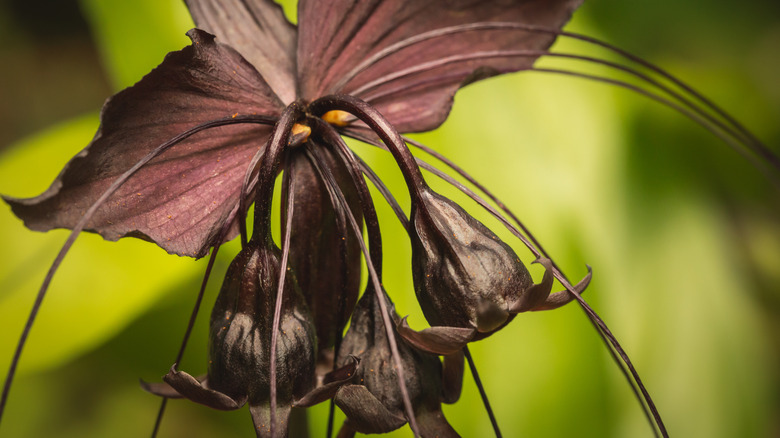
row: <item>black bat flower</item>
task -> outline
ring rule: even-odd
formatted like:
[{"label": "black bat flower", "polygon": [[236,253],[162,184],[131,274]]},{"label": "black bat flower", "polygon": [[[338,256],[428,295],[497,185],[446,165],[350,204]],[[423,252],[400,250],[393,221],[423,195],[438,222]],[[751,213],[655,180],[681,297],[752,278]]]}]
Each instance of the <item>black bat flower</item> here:
[{"label": "black bat flower", "polygon": [[[334,140],[324,140],[321,126],[310,140],[305,131],[322,121],[348,135],[365,136],[373,130],[383,139],[394,142],[393,150],[406,173],[418,171],[398,132],[429,131],[444,122],[458,87],[495,74],[530,68],[538,53],[553,44],[555,34],[528,31],[529,25],[559,29],[568,19],[580,0],[532,0],[516,2],[437,1],[427,2],[401,1],[302,1],[299,5],[299,27],[289,24],[278,4],[263,0],[251,2],[227,0],[187,2],[198,28],[188,33],[193,45],[168,55],[164,62],[135,85],[108,99],[102,111],[100,128],[91,144],[71,160],[47,191],[33,199],[5,199],[31,229],[83,228],[113,241],[128,235],[152,241],[170,253],[202,258],[210,248],[234,237],[243,228],[244,210],[251,201],[258,175],[254,165],[264,154],[275,123],[287,105],[300,104],[298,134],[310,144],[334,148]],[[293,178],[292,187],[302,201],[290,258],[314,315],[320,353],[333,344],[356,300],[360,271],[356,235],[336,232],[335,213],[309,174]],[[356,214],[359,209],[353,189],[340,178]],[[327,167],[343,175],[343,156]],[[119,178],[143,159],[148,161],[125,178]],[[349,96],[349,101],[327,95]],[[101,207],[85,214],[96,203]]]},{"label": "black bat flower", "polygon": [[[397,159],[410,184],[425,184],[399,132],[431,130],[441,124],[450,110],[453,95],[459,87],[496,74],[527,69],[555,40],[555,33],[531,31],[529,25],[560,29],[581,0],[475,1],[302,1],[299,5],[299,27],[289,24],[278,5],[270,1],[192,1],[186,2],[198,27],[188,33],[193,45],[168,55],[162,63],[135,85],[110,98],[102,109],[100,129],[89,146],[71,160],[47,191],[33,199],[4,198],[30,228],[42,231],[57,228],[93,231],[112,241],[128,235],[152,241],[170,253],[198,258],[240,232],[245,243],[244,214],[257,189],[259,210],[265,210],[261,192],[267,192],[283,155],[294,161],[297,145],[330,150],[326,168],[340,175],[337,191],[347,194],[350,211],[366,214],[373,247],[378,245],[377,224],[359,167],[334,130],[356,137],[381,138]],[[356,301],[360,270],[355,234],[347,232],[343,213],[329,204],[321,185],[303,165],[297,165],[290,188],[302,201],[292,248],[286,248],[313,313],[320,352],[333,345]],[[288,124],[278,124],[283,113],[289,113]],[[423,187],[409,186],[412,193]]]},{"label": "black bat flower", "polygon": [[[349,417],[345,431],[384,432],[408,423],[417,435],[455,435],[441,414],[439,403],[457,398],[441,381],[461,372],[463,355],[470,359],[466,343],[488,337],[520,312],[554,309],[576,298],[601,333],[628,365],[661,433],[666,433],[661,420],[630,362],[602,321],[579,296],[589,282],[590,274],[575,288],[500,200],[493,199],[525,234],[479,197],[411,154],[408,143],[432,152],[400,134],[433,130],[447,118],[457,89],[490,76],[532,68],[537,58],[547,55],[583,59],[614,67],[614,63],[547,51],[559,34],[616,49],[588,38],[560,31],[582,0],[300,0],[297,26],[288,22],[279,6],[270,0],[186,0],[198,28],[187,32],[193,44],[169,55],[150,74],[105,102],[98,131],[91,143],[67,164],[48,190],[34,199],[5,198],[15,213],[34,231],[66,228],[74,230],[44,282],[12,362],[0,406],[1,414],[21,350],[54,271],[80,230],[92,231],[111,241],[128,236],[145,239],[174,254],[199,258],[239,234],[244,248],[232,264],[212,314],[209,375],[202,381],[174,369],[165,378],[168,385],[147,385],[151,391],[165,396],[182,396],[218,409],[235,409],[248,402],[259,434],[274,435],[293,405],[306,406],[334,395]],[[366,178],[371,180],[405,225],[412,245],[415,288],[424,314],[433,327],[417,333],[395,318],[381,284],[382,241]],[[546,271],[537,285],[511,247],[459,205],[434,192],[424,180],[421,167],[447,179],[489,210],[529,247]],[[351,151],[341,136],[356,138],[390,151],[405,179],[411,197],[410,219],[372,170]],[[279,170],[284,170],[283,243],[279,249],[270,238],[271,198]],[[723,129],[750,149],[764,153],[763,146],[736,124]],[[354,313],[361,277],[361,252],[367,264],[371,286]],[[393,366],[379,374],[382,382],[347,360],[355,355],[369,366]],[[254,237],[248,239],[245,215],[250,204],[255,203]],[[550,295],[554,276],[567,290]],[[343,343],[340,337],[351,314],[354,322]],[[440,155],[435,155],[466,179],[470,177]],[[417,349],[448,356],[443,371],[438,357]],[[701,114],[706,126],[724,128]],[[655,85],[632,69],[620,68]],[[396,332],[409,343],[396,344]],[[326,374],[335,363],[345,367]],[[365,381],[350,383],[357,373]],[[362,240],[364,223],[369,246]]]}]

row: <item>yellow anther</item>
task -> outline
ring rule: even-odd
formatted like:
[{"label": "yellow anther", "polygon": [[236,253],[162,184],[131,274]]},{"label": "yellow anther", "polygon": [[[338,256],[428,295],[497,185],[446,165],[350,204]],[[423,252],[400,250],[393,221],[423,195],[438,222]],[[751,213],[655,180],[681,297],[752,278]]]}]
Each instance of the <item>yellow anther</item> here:
[{"label": "yellow anther", "polygon": [[339,110],[333,110],[325,113],[321,118],[328,123],[332,125],[340,127],[347,126],[349,122],[352,117],[349,113]]},{"label": "yellow anther", "polygon": [[306,135],[307,137],[309,136],[311,132],[311,128],[308,126],[303,124],[297,123],[295,123],[291,131],[292,135],[296,136],[300,134]]},{"label": "yellow anther", "polygon": [[297,123],[293,125],[291,130],[291,134],[289,142],[291,146],[297,146],[305,143],[308,139],[311,133],[311,128],[303,124]]}]

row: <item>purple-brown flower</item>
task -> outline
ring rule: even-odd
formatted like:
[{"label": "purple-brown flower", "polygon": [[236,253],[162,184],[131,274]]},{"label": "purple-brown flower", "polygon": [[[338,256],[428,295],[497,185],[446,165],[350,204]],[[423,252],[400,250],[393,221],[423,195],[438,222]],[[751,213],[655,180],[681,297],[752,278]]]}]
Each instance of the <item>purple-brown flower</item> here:
[{"label": "purple-brown flower", "polygon": [[[187,0],[197,28],[188,32],[192,45],[168,55],[160,65],[133,86],[108,99],[102,111],[100,127],[91,144],[70,161],[47,191],[32,199],[4,198],[30,229],[43,231],[55,228],[87,229],[113,241],[129,235],[151,241],[172,254],[200,257],[241,233],[244,249],[231,266],[212,314],[209,375],[203,382],[175,369],[164,378],[170,386],[147,386],[153,393],[182,396],[219,409],[235,409],[248,402],[259,434],[275,434],[294,403],[305,407],[339,392],[337,403],[350,411],[351,429],[381,432],[408,422],[416,434],[454,433],[440,415],[439,402],[453,398],[442,393],[440,359],[418,349],[459,358],[466,343],[483,338],[508,323],[516,313],[561,305],[573,298],[566,291],[549,299],[553,265],[547,260],[544,281],[537,286],[512,250],[460,207],[430,190],[401,133],[432,130],[445,121],[458,88],[494,75],[528,69],[548,47],[581,0],[430,0],[300,1],[297,27],[289,22],[278,5],[269,0]],[[436,327],[418,334],[394,319],[394,313],[382,308],[386,299],[381,286],[381,233],[365,176],[380,189],[407,228],[413,248],[416,289],[427,320]],[[356,344],[340,338],[358,299],[362,253],[368,267],[374,300],[366,297],[349,333],[361,330],[369,312],[374,324],[366,360],[372,366],[394,367],[389,381],[338,388],[353,377],[354,365],[344,364]],[[411,197],[411,222],[369,167],[351,152],[341,135],[363,140],[389,151],[398,163]],[[270,238],[271,202],[277,174],[285,172],[282,251]],[[394,421],[374,429],[356,425],[371,423],[359,400],[376,396]],[[332,370],[334,357],[345,367],[316,381],[315,363]],[[245,225],[247,206],[255,201],[254,234],[250,240]],[[471,241],[452,240],[451,234],[475,236]],[[364,223],[368,237],[368,250],[361,236]],[[396,329],[407,339],[396,345]],[[361,391],[358,398],[346,396],[353,390]]]},{"label": "purple-brown flower", "polygon": [[[108,99],[102,111],[100,128],[89,146],[71,160],[47,191],[33,199],[4,198],[32,230],[73,229],[44,281],[15,353],[0,402],[1,416],[21,351],[54,272],[80,230],[93,231],[112,241],[129,235],[151,241],[172,254],[199,258],[240,234],[243,248],[229,269],[211,315],[209,375],[200,380],[172,367],[163,384],[144,384],[149,391],[167,397],[184,397],[217,409],[236,409],[248,403],[259,436],[285,435],[291,407],[305,407],[332,397],[348,416],[339,436],[388,431],[408,423],[417,436],[455,436],[439,405],[457,400],[465,355],[478,382],[467,344],[490,336],[522,312],[554,309],[576,298],[614,354],[624,361],[644,399],[639,402],[662,436],[666,434],[662,421],[637,373],[606,325],[578,295],[588,286],[590,275],[573,287],[521,223],[501,203],[454,164],[437,155],[443,163],[479,188],[504,211],[499,213],[457,182],[450,182],[486,208],[528,246],[545,270],[537,284],[510,246],[458,204],[432,191],[419,168],[450,178],[410,153],[402,133],[432,130],[446,120],[456,89],[486,77],[531,68],[538,57],[548,55],[593,62],[628,73],[670,96],[670,100],[622,81],[570,71],[546,68],[537,70],[591,78],[636,90],[674,108],[778,169],[780,159],[731,117],[666,72],[608,44],[559,30],[582,0],[301,0],[298,27],[290,23],[272,0],[187,0],[197,27],[188,33],[193,44],[171,55],[135,85]],[[430,327],[417,333],[396,315],[381,283],[382,238],[366,178],[370,179],[395,212],[409,233],[416,296]],[[409,218],[374,172],[349,149],[341,136],[356,138],[389,151],[397,162],[410,194]],[[633,69],[606,60],[546,51],[559,34],[592,43],[635,61],[680,87],[682,94]],[[281,246],[270,237],[272,195],[277,175],[284,172]],[[369,272],[367,293],[358,301],[362,256]],[[250,239],[246,226],[247,208],[255,202],[254,232]],[[551,295],[554,276],[568,289]]]}]

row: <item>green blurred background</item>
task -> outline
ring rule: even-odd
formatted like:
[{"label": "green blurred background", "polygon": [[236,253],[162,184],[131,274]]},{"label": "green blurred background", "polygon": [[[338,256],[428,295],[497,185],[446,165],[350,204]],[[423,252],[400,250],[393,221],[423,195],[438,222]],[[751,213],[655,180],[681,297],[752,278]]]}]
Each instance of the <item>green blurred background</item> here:
[{"label": "green blurred background", "polygon": [[[780,319],[780,198],[767,179],[718,139],[679,114],[625,90],[583,80],[522,72],[464,88],[447,123],[434,133],[416,136],[463,166],[500,196],[527,224],[572,279],[585,273],[584,263],[592,265],[595,277],[586,296],[630,353],[673,436],[742,437],[780,436]],[[172,364],[206,263],[167,255],[150,244],[129,239],[113,244],[87,234],[81,237],[59,271],[27,346],[0,431],[5,437],[147,436],[151,430],[159,401],[139,389],[136,379],[158,380]],[[107,96],[137,81],[170,51],[186,46],[191,20],[179,0],[4,0],[0,10],[0,193],[22,197],[36,195],[47,187],[66,161],[88,143],[97,128],[97,112]],[[724,0],[590,1],[578,11],[568,29],[603,38],[669,69],[732,112],[776,152],[780,143],[780,6],[772,0],[735,3]],[[572,305],[553,312],[523,315],[499,333],[471,348],[505,436],[653,436],[630,390],[581,311]],[[0,208],[0,370],[3,376],[39,284],[67,233],[60,231],[44,234],[28,231],[4,203]],[[187,401],[172,401],[160,432],[163,437],[253,436],[248,412],[215,412]],[[386,205],[378,201],[387,246],[385,267],[388,291],[415,328],[425,324],[413,298],[407,241]],[[463,436],[489,436],[490,426],[468,373],[462,400],[445,408],[445,414]],[[196,374],[205,372],[207,310],[201,316],[181,368]],[[407,205],[400,176],[385,153],[356,145]],[[210,310],[224,270],[237,249],[234,242],[222,251],[204,306]],[[558,50],[614,58],[582,43],[559,41]],[[584,64],[543,61],[547,64],[620,78],[625,76]],[[322,437],[327,407],[313,408],[310,428]],[[440,183],[432,185],[477,212],[477,208]],[[501,234],[528,263],[533,257],[507,234]],[[497,231],[504,230],[484,215],[474,213]],[[410,436],[407,427],[393,436]]]}]

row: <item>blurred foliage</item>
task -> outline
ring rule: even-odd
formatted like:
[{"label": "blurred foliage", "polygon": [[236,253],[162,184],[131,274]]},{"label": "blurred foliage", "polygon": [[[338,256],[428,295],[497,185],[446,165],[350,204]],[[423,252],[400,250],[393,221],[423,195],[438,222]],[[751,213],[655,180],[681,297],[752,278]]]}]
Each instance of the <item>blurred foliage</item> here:
[{"label": "blurred foliage", "polygon": [[[722,142],[681,115],[627,91],[587,81],[537,73],[523,73],[489,80],[460,91],[451,117],[438,131],[416,137],[464,166],[521,217],[572,279],[585,274],[585,262],[594,267],[594,280],[586,296],[628,350],[673,436],[743,437],[780,435],[776,413],[780,408],[780,322],[780,216],[777,190],[758,172]],[[172,364],[206,263],[173,257],[146,243],[129,239],[113,244],[87,234],[81,237],[56,277],[26,349],[0,432],[3,436],[144,436],[151,430],[159,400],[139,390],[136,379],[157,380]],[[780,143],[780,80],[780,16],[777,2],[755,0],[734,8],[731,2],[698,0],[625,2],[602,0],[584,5],[567,29],[600,37],[654,61],[689,82],[734,114],[775,151]],[[633,395],[580,310],[572,305],[553,312],[522,315],[500,332],[471,348],[505,436],[652,436]],[[188,44],[184,33],[192,23],[178,0],[82,0],[81,5],[113,90],[130,85],[160,62],[165,53]],[[0,235],[8,248],[0,256],[0,364],[7,364],[39,283],[67,233],[60,231],[44,234],[29,232],[4,204],[0,209]],[[45,189],[66,160],[88,143],[98,125],[95,113],[60,123],[8,147],[0,158],[0,193],[30,197]],[[253,436],[248,412],[215,412],[186,401],[171,401],[160,436]],[[425,326],[412,294],[408,243],[387,205],[378,201],[386,247],[386,286],[401,314],[409,314],[413,327]],[[462,436],[487,436],[490,426],[468,373],[462,399],[444,412]],[[181,367],[197,375],[206,369],[207,309],[201,316]],[[387,153],[355,145],[407,206],[402,178]],[[224,270],[237,249],[235,242],[223,248],[203,306],[210,310]],[[556,50],[614,58],[586,45],[562,39]],[[545,60],[545,64],[620,78],[615,72],[581,63],[563,64]],[[532,258],[500,225],[483,214],[474,213],[515,246],[526,263]],[[431,177],[433,187],[478,212],[477,206]],[[312,409],[311,430],[323,430],[328,406]],[[3,82],[0,90],[33,90],[36,84]],[[29,44],[22,37],[1,33],[15,48]],[[67,76],[56,87],[68,90]],[[390,435],[410,436],[407,428]],[[0,24],[9,22],[0,8]]]}]

